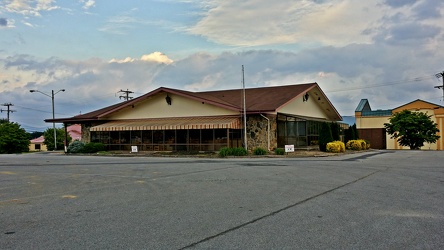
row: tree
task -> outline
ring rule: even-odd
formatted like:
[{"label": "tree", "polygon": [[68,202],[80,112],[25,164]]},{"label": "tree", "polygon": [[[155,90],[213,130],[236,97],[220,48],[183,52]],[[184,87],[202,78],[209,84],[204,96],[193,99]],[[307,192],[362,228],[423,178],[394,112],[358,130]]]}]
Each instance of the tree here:
[{"label": "tree", "polygon": [[327,144],[328,143],[333,141],[332,133],[330,125],[326,122],[321,123],[321,127],[319,135],[319,147],[321,151],[326,152],[326,148]]},{"label": "tree", "polygon": [[385,123],[384,125],[388,134],[393,138],[398,139],[398,143],[402,146],[409,146],[411,150],[419,149],[424,146],[424,142],[430,143],[434,143],[441,137],[436,134],[439,130],[436,123],[432,121],[428,115],[424,113],[420,112],[412,112],[408,110],[404,110],[393,115],[389,120],[390,123]]},{"label": "tree", "polygon": [[[50,151],[54,150],[54,132],[53,128],[49,128],[45,131],[44,132],[44,143]],[[57,145],[57,149],[64,149],[65,133],[65,132],[64,128],[56,128],[56,135]],[[68,139],[67,145],[71,140],[72,140],[68,133],[67,137]]]},{"label": "tree", "polygon": [[34,139],[39,137],[44,134],[42,133],[44,132],[31,132],[33,133],[29,133],[29,135],[30,139]]},{"label": "tree", "polygon": [[340,139],[340,127],[339,123],[335,122],[334,122],[330,123],[330,124],[332,135],[333,141],[339,141]]},{"label": "tree", "polygon": [[0,153],[4,154],[5,153],[12,154],[10,153],[14,153],[29,152],[29,147],[30,141],[27,132],[17,123],[12,123],[1,119],[0,124]]},{"label": "tree", "polygon": [[349,128],[344,131],[344,141],[347,142],[351,140],[355,140],[358,139],[357,132],[356,124],[351,125]]}]

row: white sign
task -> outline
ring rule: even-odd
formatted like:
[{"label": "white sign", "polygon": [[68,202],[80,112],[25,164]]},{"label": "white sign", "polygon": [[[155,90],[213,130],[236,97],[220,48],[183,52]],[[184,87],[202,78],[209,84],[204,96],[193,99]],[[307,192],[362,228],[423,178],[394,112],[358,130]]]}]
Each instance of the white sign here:
[{"label": "white sign", "polygon": [[294,145],[285,145],[285,152],[288,152],[286,153],[290,152],[294,152]]},{"label": "white sign", "polygon": [[138,151],[138,147],[136,146],[131,146],[132,151],[130,152],[135,153],[139,152]]}]

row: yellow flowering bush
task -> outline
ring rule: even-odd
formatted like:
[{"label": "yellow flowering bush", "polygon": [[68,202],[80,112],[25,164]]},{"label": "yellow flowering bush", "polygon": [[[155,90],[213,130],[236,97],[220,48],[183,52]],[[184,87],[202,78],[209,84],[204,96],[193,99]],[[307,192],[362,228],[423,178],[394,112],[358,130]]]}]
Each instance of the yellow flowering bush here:
[{"label": "yellow flowering bush", "polygon": [[362,139],[357,139],[359,140],[351,140],[347,142],[346,147],[347,149],[352,150],[365,150],[370,148],[370,143]]},{"label": "yellow flowering bush", "polygon": [[345,152],[345,144],[343,142],[339,141],[335,141],[327,143],[326,150],[327,152],[338,153]]}]

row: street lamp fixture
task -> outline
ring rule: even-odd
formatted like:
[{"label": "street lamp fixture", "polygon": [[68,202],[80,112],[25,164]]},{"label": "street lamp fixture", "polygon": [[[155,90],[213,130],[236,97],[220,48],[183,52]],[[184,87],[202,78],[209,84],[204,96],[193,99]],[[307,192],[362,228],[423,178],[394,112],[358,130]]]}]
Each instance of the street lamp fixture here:
[{"label": "street lamp fixture", "polygon": [[[52,115],[54,121],[55,118],[54,100],[54,97],[57,93],[66,91],[64,90],[66,89],[61,89],[56,92],[53,91],[55,90],[52,90],[51,95],[40,91],[38,90],[30,90],[31,93],[37,92],[49,97],[52,99]],[[57,150],[57,141],[56,137],[55,122],[53,121],[53,125],[54,139],[54,151]]]}]

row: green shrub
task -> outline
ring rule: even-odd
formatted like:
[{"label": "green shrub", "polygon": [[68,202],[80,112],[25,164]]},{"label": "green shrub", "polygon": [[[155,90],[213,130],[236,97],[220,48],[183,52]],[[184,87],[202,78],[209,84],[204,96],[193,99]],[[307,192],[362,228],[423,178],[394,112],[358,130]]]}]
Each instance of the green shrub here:
[{"label": "green shrub", "polygon": [[236,148],[232,148],[233,150],[233,155],[236,156],[244,156],[248,154],[248,152],[244,149],[246,148],[240,147]]},{"label": "green shrub", "polygon": [[219,154],[220,157],[225,157],[230,155],[230,148],[224,147],[220,149]]},{"label": "green shrub", "polygon": [[333,123],[330,123],[330,127],[332,132],[332,137],[334,141],[339,141],[340,139],[340,129],[341,131],[339,123],[335,122],[331,122]]},{"label": "green shrub", "polygon": [[267,150],[266,150],[262,148],[259,147],[257,148],[253,151],[254,156],[255,155],[265,155],[267,154]]},{"label": "green shrub", "polygon": [[285,150],[282,148],[276,148],[275,150],[275,154],[278,155],[284,155],[285,154]]},{"label": "green shrub", "polygon": [[78,153],[82,152],[83,149],[85,145],[86,144],[78,140],[73,141],[68,147],[67,150],[68,153]]},{"label": "green shrub", "polygon": [[332,135],[331,127],[328,122],[323,122],[321,125],[321,127],[319,135],[319,147],[320,151],[326,152],[326,149],[327,143],[334,141]]},{"label": "green shrub", "polygon": [[338,153],[345,152],[345,144],[341,141],[336,141],[328,143],[327,142],[326,150],[327,152]]},{"label": "green shrub", "polygon": [[86,144],[85,144],[83,148],[82,153],[96,153],[100,151],[105,151],[105,145],[103,143],[91,142]]},{"label": "green shrub", "polygon": [[225,147],[220,149],[219,154],[220,157],[233,156],[244,156],[248,154],[244,147],[232,148]]}]

